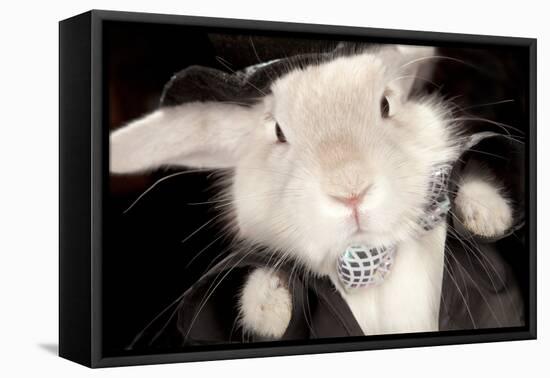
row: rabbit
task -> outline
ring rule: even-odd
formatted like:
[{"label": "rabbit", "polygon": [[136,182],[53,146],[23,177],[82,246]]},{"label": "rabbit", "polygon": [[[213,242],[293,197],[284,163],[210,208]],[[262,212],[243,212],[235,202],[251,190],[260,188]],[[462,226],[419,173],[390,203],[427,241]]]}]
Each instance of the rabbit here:
[{"label": "rabbit", "polygon": [[[267,93],[263,93],[250,105],[208,101],[163,107],[110,133],[110,171],[114,174],[129,174],[169,165],[210,169],[229,169],[225,194],[231,201],[232,221],[235,232],[241,240],[276,251],[278,259],[290,259],[307,274],[329,277],[350,308],[365,335],[437,331],[447,226],[444,221],[428,232],[419,234],[417,219],[422,215],[426,200],[430,173],[435,166],[458,159],[462,135],[459,124],[453,120],[450,107],[436,95],[412,96],[416,86],[429,75],[431,62],[437,57],[435,47],[390,45],[377,49],[361,51],[303,67],[294,67],[273,81]],[[244,331],[275,339],[283,336],[291,318],[292,302],[288,279],[275,269],[260,268],[250,273],[239,293],[239,322]],[[483,237],[503,234],[512,223],[511,205],[504,190],[488,169],[470,165],[459,180],[455,202],[456,214],[467,229]],[[337,277],[336,258],[351,243],[397,247],[395,259],[390,275],[381,285],[352,291],[342,286]]]}]

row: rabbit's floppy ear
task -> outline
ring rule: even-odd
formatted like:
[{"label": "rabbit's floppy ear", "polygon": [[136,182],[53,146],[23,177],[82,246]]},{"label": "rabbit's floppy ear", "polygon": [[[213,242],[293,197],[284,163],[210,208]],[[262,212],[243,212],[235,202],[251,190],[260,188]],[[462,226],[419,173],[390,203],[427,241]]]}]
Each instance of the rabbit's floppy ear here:
[{"label": "rabbit's floppy ear", "polygon": [[183,166],[203,168],[228,168],[234,166],[246,144],[244,139],[251,129],[257,127],[262,118],[262,107],[258,106],[245,107],[231,104],[212,102],[194,102],[173,107],[164,107],[113,132],[110,137],[110,171],[114,173],[129,173],[149,170],[162,166]]},{"label": "rabbit's floppy ear", "polygon": [[393,83],[401,90],[399,91],[407,97],[421,89],[430,81],[436,60],[436,48],[429,46],[398,45],[383,48],[382,56],[390,66],[395,68]]},{"label": "rabbit's floppy ear", "polygon": [[114,173],[132,173],[170,165],[208,168],[226,168],[233,167],[246,143],[243,138],[261,122],[263,114],[262,99],[269,91],[269,87],[273,79],[281,69],[272,69],[271,65],[282,64],[282,62],[274,61],[259,65],[231,74],[207,67],[191,66],[174,75],[164,88],[159,109],[113,132],[110,137],[110,170]]}]

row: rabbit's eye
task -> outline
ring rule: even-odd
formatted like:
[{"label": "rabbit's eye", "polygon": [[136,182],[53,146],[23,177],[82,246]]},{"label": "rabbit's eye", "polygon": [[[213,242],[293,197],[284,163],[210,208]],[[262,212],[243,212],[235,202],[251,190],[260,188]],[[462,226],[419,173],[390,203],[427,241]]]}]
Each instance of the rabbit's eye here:
[{"label": "rabbit's eye", "polygon": [[278,123],[276,123],[275,128],[275,130],[278,142],[281,143],[286,143],[287,141],[285,136],[280,127]]},{"label": "rabbit's eye", "polygon": [[381,100],[380,105],[381,116],[384,118],[388,118],[390,114],[390,105],[387,96],[383,96]]}]

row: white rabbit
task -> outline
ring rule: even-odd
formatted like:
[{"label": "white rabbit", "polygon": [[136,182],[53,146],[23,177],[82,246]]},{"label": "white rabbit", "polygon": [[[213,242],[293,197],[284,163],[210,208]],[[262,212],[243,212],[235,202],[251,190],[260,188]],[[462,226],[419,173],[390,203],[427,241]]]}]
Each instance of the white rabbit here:
[{"label": "white rabbit", "polygon": [[[195,102],[160,109],[111,133],[110,172],[122,174],[153,169],[165,165],[211,168],[232,168],[226,191],[233,204],[235,229],[240,238],[279,251],[279,259],[291,257],[309,274],[329,277],[349,305],[365,334],[437,331],[447,226],[444,222],[419,237],[417,219],[424,213],[431,169],[439,164],[455,160],[458,155],[458,127],[444,103],[435,97],[414,98],[409,96],[416,79],[427,73],[436,49],[416,46],[387,46],[291,70],[274,81],[268,93],[251,106],[214,102]],[[292,302],[283,278],[266,269],[259,269],[251,274],[241,291],[240,320],[244,331],[275,338],[282,337],[290,319]],[[486,236],[503,233],[511,224],[512,210],[500,187],[487,174],[474,174],[463,178],[457,194],[457,212],[470,230]],[[380,286],[348,292],[340,284],[336,274],[336,258],[351,243],[397,246],[394,265],[387,279]]]}]

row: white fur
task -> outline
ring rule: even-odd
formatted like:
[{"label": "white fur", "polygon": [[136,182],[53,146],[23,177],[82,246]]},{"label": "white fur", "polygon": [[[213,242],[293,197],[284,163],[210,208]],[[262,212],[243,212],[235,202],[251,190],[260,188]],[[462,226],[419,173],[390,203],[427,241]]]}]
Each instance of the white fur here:
[{"label": "white fur", "polygon": [[250,274],[242,290],[240,302],[240,321],[246,332],[252,332],[264,337],[279,338],[284,334],[290,320],[292,311],[292,300],[285,280],[281,278],[278,274],[270,270],[262,268],[258,268]]},{"label": "white fur", "polygon": [[[227,188],[227,195],[232,201],[238,234],[244,239],[280,251],[279,258],[293,257],[309,274],[330,277],[338,288],[335,270],[337,257],[349,244],[398,245],[395,265],[388,280],[379,287],[353,295],[340,290],[364,331],[370,334],[436,330],[443,264],[444,228],[438,228],[416,241],[419,215],[423,214],[432,166],[458,158],[451,119],[443,103],[431,98],[412,100],[407,99],[415,78],[434,52],[434,48],[418,47],[397,48],[389,46],[373,52],[366,52],[303,68],[296,68],[273,83],[270,94],[257,104],[246,108],[231,104],[194,103],[158,111],[112,134],[111,139],[111,171],[121,173],[149,169],[167,164],[222,168],[234,167],[233,183]],[[273,277],[261,270],[252,274],[244,287],[241,302],[241,324],[245,330],[279,338],[290,318],[289,298],[283,286],[272,287]],[[370,187],[355,218],[351,209],[333,199],[359,194],[365,187]],[[391,108],[391,117],[383,118],[380,111],[380,100],[387,95]],[[276,143],[275,122],[280,125],[289,143]]]},{"label": "white fur", "polygon": [[467,172],[462,178],[459,187],[455,202],[457,214],[460,220],[467,229],[475,234],[482,236],[489,237],[499,236],[503,234],[511,227],[513,219],[512,214],[512,208],[503,191],[498,185],[494,183],[494,179],[491,174],[481,167],[476,165],[476,166],[467,167]]},{"label": "white fur", "polygon": [[257,124],[257,120],[262,114],[257,107],[248,108],[220,103],[202,103],[196,102],[174,107],[162,108],[133,122],[129,125],[113,132],[110,137],[110,171],[119,174],[130,173],[159,167],[165,165],[191,166],[201,168],[222,168],[233,167],[236,163],[236,157],[244,146],[240,143]]}]

